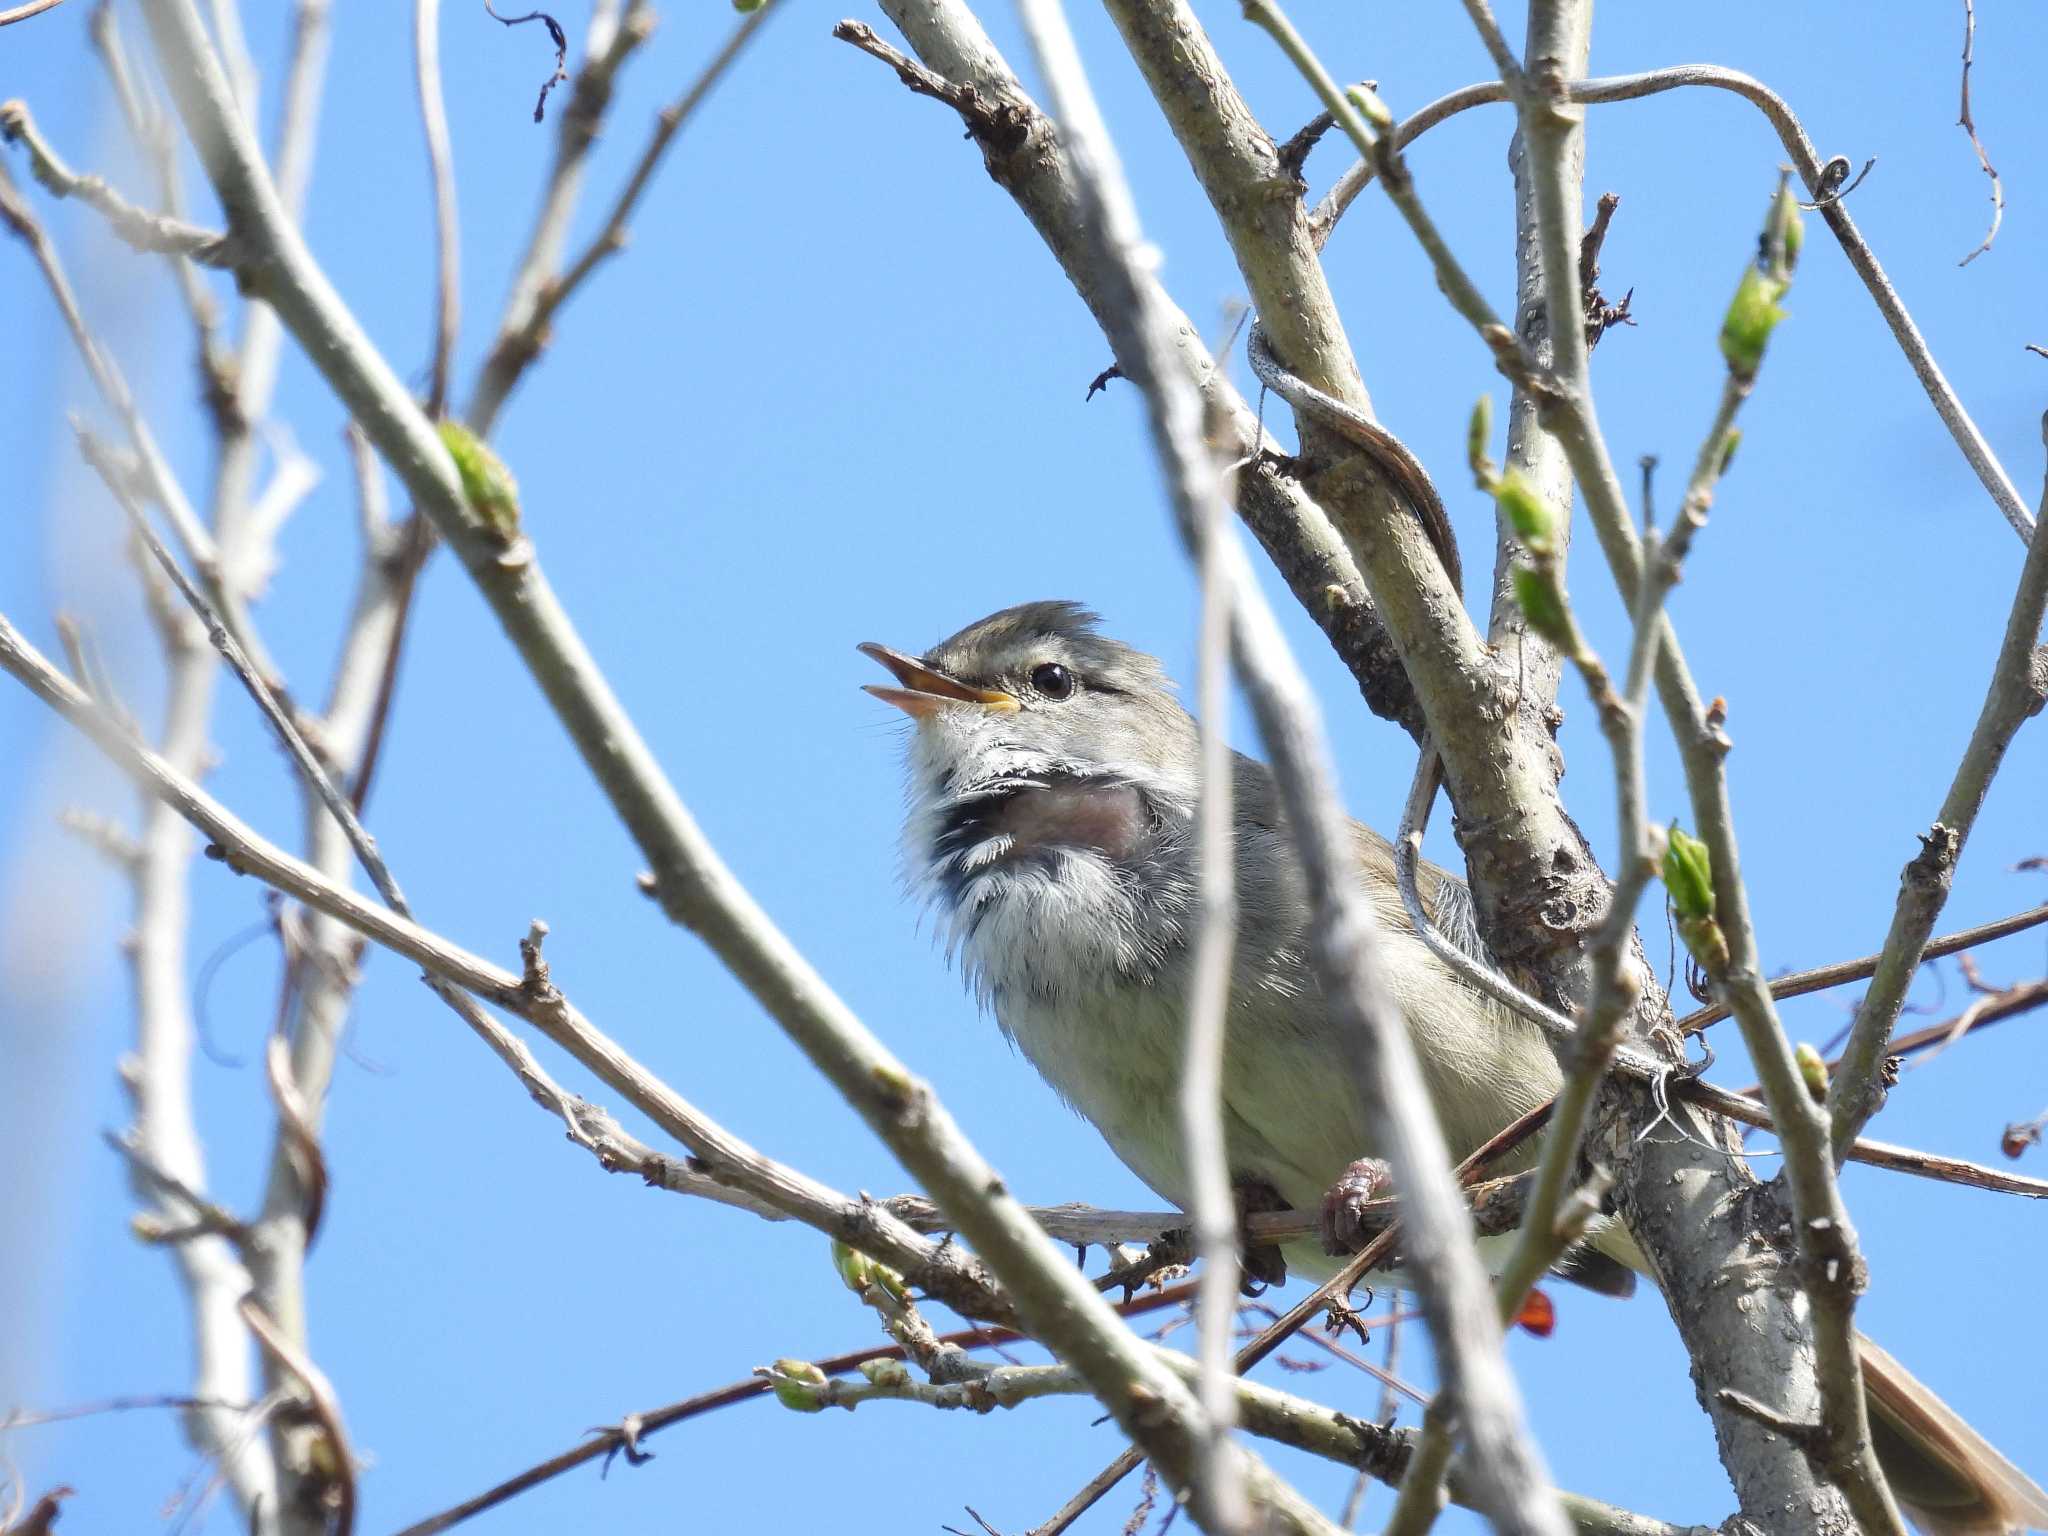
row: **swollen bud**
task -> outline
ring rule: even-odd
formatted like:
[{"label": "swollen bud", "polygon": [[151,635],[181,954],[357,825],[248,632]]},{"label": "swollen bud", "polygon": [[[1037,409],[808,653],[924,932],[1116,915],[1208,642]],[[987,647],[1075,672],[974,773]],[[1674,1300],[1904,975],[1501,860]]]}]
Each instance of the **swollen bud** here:
[{"label": "swollen bud", "polygon": [[1721,446],[1719,461],[1716,471],[1717,477],[1726,475],[1733,460],[1742,439],[1742,434],[1739,428],[1731,427],[1724,437]]},{"label": "swollen bud", "polygon": [[831,1244],[832,1262],[839,1276],[849,1289],[858,1294],[864,1292],[873,1279],[874,1262],[868,1255],[835,1238]]},{"label": "swollen bud", "polygon": [[1344,87],[1344,95],[1353,108],[1377,131],[1383,133],[1392,129],[1394,125],[1392,114],[1376,92],[1361,83]]},{"label": "swollen bud", "polygon": [[1724,320],[1719,343],[1730,370],[1741,383],[1751,380],[1759,367],[1771,332],[1786,315],[1777,305],[1789,287],[1803,241],[1803,226],[1798,203],[1790,188],[1789,176],[1783,176],[1767,215],[1756,260],[1746,269]]},{"label": "swollen bud", "polygon": [[902,1275],[897,1271],[839,1240],[834,1239],[831,1246],[833,1264],[842,1281],[856,1294],[864,1296],[870,1287],[876,1287],[900,1304],[908,1304],[909,1296]]},{"label": "swollen bud", "polygon": [[464,495],[476,517],[509,543],[519,534],[520,517],[517,482],[509,470],[484,441],[459,422],[444,419],[438,423],[439,434],[457,468]]},{"label": "swollen bud", "polygon": [[885,1390],[896,1390],[910,1385],[913,1379],[907,1367],[902,1361],[893,1359],[876,1359],[860,1362],[858,1368],[870,1383]]},{"label": "swollen bud", "polygon": [[1675,824],[1669,829],[1662,865],[1662,877],[1671,895],[1674,908],[1680,919],[1711,919],[1716,911],[1709,851],[1702,841],[1682,831]]},{"label": "swollen bud", "polygon": [[1791,189],[1788,176],[1782,179],[1766,223],[1763,255],[1773,275],[1788,282],[1797,263],[1803,246],[1803,221],[1798,202]]},{"label": "swollen bud", "polygon": [[1467,443],[1468,463],[1476,481],[1482,489],[1493,491],[1496,472],[1485,450],[1490,441],[1492,412],[1490,395],[1482,395],[1475,403],[1468,422]]},{"label": "swollen bud", "polygon": [[1492,489],[1498,504],[1517,534],[1534,554],[1542,555],[1550,552],[1556,528],[1556,517],[1550,505],[1516,468],[1511,467]]},{"label": "swollen bud", "polygon": [[1513,591],[1530,629],[1564,650],[1574,649],[1576,644],[1571,621],[1565,605],[1562,590],[1548,573],[1518,565],[1512,572]]},{"label": "swollen bud", "polygon": [[1716,904],[1709,851],[1703,842],[1683,832],[1674,824],[1669,830],[1661,870],[1676,916],[1678,933],[1690,953],[1712,978],[1721,978],[1731,961],[1726,937],[1714,916]]},{"label": "swollen bud", "polygon": [[830,1380],[819,1367],[807,1361],[784,1358],[776,1360],[766,1372],[777,1400],[790,1409],[801,1412],[820,1412],[826,1405],[826,1392]]},{"label": "swollen bud", "polygon": [[1819,1051],[1809,1043],[1800,1041],[1795,1048],[1795,1063],[1809,1095],[1817,1102],[1823,1102],[1827,1099],[1829,1078],[1826,1064]]},{"label": "swollen bud", "polygon": [[1784,280],[1767,276],[1753,266],[1745,268],[1739,287],[1726,313],[1720,336],[1720,347],[1731,372],[1741,381],[1751,380],[1759,369],[1772,330],[1786,315],[1776,304],[1788,285]]}]

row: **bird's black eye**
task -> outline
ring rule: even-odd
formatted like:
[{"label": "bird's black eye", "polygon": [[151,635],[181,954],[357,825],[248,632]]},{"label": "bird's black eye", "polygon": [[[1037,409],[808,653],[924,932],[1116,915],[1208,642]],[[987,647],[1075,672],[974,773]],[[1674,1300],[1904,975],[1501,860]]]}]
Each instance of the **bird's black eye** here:
[{"label": "bird's black eye", "polygon": [[1036,666],[1030,674],[1031,686],[1042,696],[1051,701],[1063,701],[1073,693],[1074,681],[1067,669],[1057,663],[1047,662]]}]

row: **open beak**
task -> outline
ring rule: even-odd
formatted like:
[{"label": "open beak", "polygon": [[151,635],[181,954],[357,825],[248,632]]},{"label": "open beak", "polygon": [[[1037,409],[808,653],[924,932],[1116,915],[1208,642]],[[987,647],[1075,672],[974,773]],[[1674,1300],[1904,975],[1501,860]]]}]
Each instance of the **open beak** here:
[{"label": "open beak", "polygon": [[863,690],[921,720],[949,704],[967,703],[1002,712],[1014,712],[1020,708],[1018,699],[1005,691],[968,686],[934,670],[916,658],[874,642],[863,642],[856,648],[887,668],[902,686],[897,688],[865,684]]}]

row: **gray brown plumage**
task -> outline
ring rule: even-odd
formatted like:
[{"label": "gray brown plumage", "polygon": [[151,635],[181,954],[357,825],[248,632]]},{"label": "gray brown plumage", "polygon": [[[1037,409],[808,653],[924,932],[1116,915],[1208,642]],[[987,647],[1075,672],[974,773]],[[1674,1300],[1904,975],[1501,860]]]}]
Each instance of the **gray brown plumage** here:
[{"label": "gray brown plumage", "polygon": [[[1073,603],[1039,602],[1005,610],[966,628],[920,657],[865,644],[901,685],[869,689],[914,716],[906,861],[968,983],[1011,1040],[1146,1184],[1181,1206],[1188,1195],[1176,1101],[1197,908],[1194,815],[1199,788],[1198,732],[1155,659],[1098,633],[1093,615]],[[1375,1128],[1363,1111],[1306,954],[1308,907],[1296,856],[1268,770],[1237,755],[1233,779],[1239,931],[1232,975],[1223,1079],[1223,1129],[1233,1177],[1271,1190],[1291,1206],[1313,1209],[1354,1160],[1375,1154]],[[1472,988],[1413,932],[1398,896],[1389,844],[1369,828],[1355,827],[1357,862],[1380,924],[1381,965],[1411,1037],[1451,1153],[1459,1158],[1559,1088],[1560,1070],[1540,1029]],[[2048,1525],[2048,1497],[1876,1346],[1867,1346],[1867,1377],[1878,1446],[1903,1507],[1938,1536]],[[1463,882],[1425,863],[1420,891],[1436,925],[1469,954],[1485,959]],[[1611,1261],[1648,1273],[1626,1230],[1609,1221],[1588,1237]],[[1334,1265],[1315,1243],[1288,1246],[1289,1266],[1326,1275]]]}]

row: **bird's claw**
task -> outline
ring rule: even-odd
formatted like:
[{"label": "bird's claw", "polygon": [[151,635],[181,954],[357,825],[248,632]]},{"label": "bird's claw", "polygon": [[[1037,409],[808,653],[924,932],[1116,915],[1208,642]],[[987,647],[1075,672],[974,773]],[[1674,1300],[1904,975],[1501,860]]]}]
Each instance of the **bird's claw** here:
[{"label": "bird's claw", "polygon": [[1323,1198],[1321,1217],[1321,1236],[1324,1252],[1334,1256],[1344,1256],[1360,1251],[1370,1235],[1365,1223],[1365,1207],[1389,1197],[1392,1192],[1392,1180],[1388,1165],[1381,1159],[1362,1158],[1352,1162]]}]

